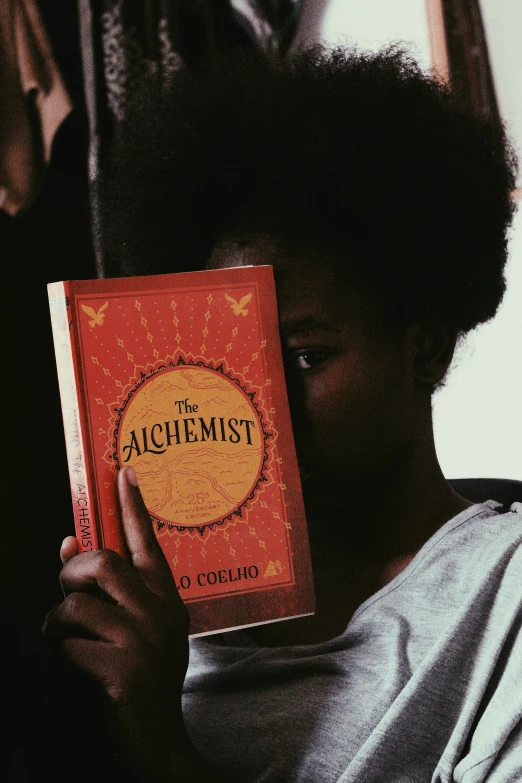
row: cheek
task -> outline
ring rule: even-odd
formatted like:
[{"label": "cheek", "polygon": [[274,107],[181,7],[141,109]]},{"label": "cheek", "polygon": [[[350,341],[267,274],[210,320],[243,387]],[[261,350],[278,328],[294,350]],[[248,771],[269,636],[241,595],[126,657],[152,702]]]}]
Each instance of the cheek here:
[{"label": "cheek", "polygon": [[303,383],[304,435],[308,450],[318,468],[332,473],[355,472],[372,468],[397,456],[408,437],[408,424],[411,407],[411,396],[399,367],[394,362],[369,360],[362,362],[358,361],[332,362],[328,369],[305,378]]}]

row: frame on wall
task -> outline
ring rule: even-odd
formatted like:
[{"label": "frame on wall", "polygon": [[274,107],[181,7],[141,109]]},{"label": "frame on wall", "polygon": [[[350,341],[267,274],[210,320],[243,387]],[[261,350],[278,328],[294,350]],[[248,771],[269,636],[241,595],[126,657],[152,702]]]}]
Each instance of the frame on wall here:
[{"label": "frame on wall", "polygon": [[[495,119],[500,119],[501,113],[499,106],[495,76],[490,55],[486,25],[483,16],[480,0],[425,0],[432,65],[434,73],[442,80],[451,84],[451,87],[465,104],[481,115]],[[522,178],[513,193],[515,199],[522,200]],[[522,138],[518,143],[522,149]]]}]

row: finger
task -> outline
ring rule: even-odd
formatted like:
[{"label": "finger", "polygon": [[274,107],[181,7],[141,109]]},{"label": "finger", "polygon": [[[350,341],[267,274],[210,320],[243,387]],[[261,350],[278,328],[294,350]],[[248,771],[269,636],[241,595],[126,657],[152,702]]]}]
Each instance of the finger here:
[{"label": "finger", "polygon": [[49,612],[42,627],[42,632],[47,641],[59,641],[72,636],[122,644],[125,639],[129,637],[130,632],[128,616],[123,613],[120,608],[99,599],[87,593],[79,592],[72,592],[63,601]]},{"label": "finger", "polygon": [[118,472],[118,487],[123,529],[127,545],[133,564],[150,590],[156,594],[165,597],[172,597],[173,593],[177,594],[172,573],[161,547],[157,540],[150,517],[149,513],[144,503],[138,486],[135,472],[132,467],[125,467]]},{"label": "finger", "polygon": [[65,596],[73,592],[84,592],[92,594],[100,599],[100,592],[133,614],[141,614],[149,609],[151,595],[138,572],[117,553],[108,549],[86,552],[79,556],[71,558],[63,567],[60,573],[60,583]]},{"label": "finger", "polygon": [[109,692],[109,687],[112,677],[112,671],[115,665],[115,649],[113,644],[104,644],[99,641],[71,636],[62,640],[60,646],[61,651],[67,660],[84,673],[91,676],[103,686],[105,690]]},{"label": "finger", "polygon": [[78,543],[76,539],[72,536],[68,536],[63,540],[60,550],[60,557],[63,564],[65,565],[70,559],[78,554]]}]

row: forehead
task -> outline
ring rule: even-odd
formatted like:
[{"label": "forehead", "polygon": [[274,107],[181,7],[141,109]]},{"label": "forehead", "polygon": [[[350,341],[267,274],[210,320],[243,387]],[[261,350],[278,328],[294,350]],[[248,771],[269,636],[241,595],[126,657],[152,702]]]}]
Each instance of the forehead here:
[{"label": "forehead", "polygon": [[341,280],[340,267],[334,255],[325,248],[317,245],[308,247],[290,246],[264,234],[257,234],[245,239],[232,239],[220,241],[216,246],[206,266],[211,269],[253,265],[273,265],[281,320],[300,317],[305,313],[321,311],[339,316],[344,310],[349,287]]}]

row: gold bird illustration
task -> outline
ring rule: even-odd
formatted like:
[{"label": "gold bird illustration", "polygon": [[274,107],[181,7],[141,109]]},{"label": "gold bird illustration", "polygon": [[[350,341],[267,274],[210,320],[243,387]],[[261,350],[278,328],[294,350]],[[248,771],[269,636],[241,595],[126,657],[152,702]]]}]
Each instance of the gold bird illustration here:
[{"label": "gold bird illustration", "polygon": [[105,315],[104,311],[108,306],[108,301],[99,308],[97,312],[92,308],[88,306],[82,304],[81,306],[83,310],[92,320],[89,321],[89,326],[94,327],[97,325],[101,326],[103,323]]},{"label": "gold bird illustration", "polygon": [[231,307],[235,315],[241,314],[245,316],[249,313],[245,306],[252,299],[252,294],[250,293],[241,298],[238,303],[234,298],[227,294],[225,294],[225,298],[231,303]]}]

